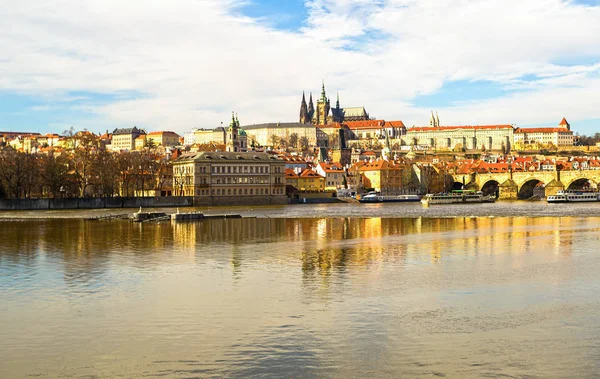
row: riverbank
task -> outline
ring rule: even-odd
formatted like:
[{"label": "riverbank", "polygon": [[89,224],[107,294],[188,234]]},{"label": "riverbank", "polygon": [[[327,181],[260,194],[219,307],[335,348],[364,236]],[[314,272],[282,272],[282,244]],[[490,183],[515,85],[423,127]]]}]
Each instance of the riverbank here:
[{"label": "riverbank", "polygon": [[[584,203],[550,204],[544,201],[505,201],[487,204],[466,204],[432,205],[427,208],[418,203],[391,203],[369,204],[338,203],[334,204],[305,204],[250,206],[223,206],[201,207],[186,207],[185,212],[201,212],[207,215],[240,214],[244,217],[271,218],[417,218],[494,217],[547,217],[576,216],[595,217],[600,216],[600,203]],[[93,220],[126,213],[130,214],[139,211],[139,207],[124,209],[54,210],[38,211],[0,211],[0,220],[43,219],[74,219]],[[145,211],[162,212],[169,214],[177,212],[172,208],[155,207],[142,209]]]}]

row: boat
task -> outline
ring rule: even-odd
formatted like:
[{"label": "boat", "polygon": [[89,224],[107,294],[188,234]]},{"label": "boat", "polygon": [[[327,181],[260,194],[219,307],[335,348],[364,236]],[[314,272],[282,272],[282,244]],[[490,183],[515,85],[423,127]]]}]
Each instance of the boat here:
[{"label": "boat", "polygon": [[360,203],[370,203],[393,202],[416,202],[420,201],[420,197],[416,195],[383,195],[375,193],[370,193],[358,199]]},{"label": "boat", "polygon": [[549,203],[556,203],[579,202],[596,202],[600,201],[600,193],[596,191],[582,190],[578,191],[560,190],[554,195],[548,196],[546,200]]},{"label": "boat", "polygon": [[466,190],[455,190],[448,193],[427,194],[420,200],[424,205],[435,204],[447,204],[470,203],[493,203],[497,198],[491,195],[485,195],[482,191]]}]

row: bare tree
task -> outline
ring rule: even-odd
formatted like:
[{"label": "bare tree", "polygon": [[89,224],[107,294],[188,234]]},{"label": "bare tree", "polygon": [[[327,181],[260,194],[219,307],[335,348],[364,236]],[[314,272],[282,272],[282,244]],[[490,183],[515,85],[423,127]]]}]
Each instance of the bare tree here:
[{"label": "bare tree", "polygon": [[72,182],[72,178],[69,172],[69,160],[62,154],[55,155],[54,151],[50,151],[47,155],[40,157],[41,174],[42,184],[46,193],[52,197],[57,197],[59,193],[66,193],[69,186]]}]

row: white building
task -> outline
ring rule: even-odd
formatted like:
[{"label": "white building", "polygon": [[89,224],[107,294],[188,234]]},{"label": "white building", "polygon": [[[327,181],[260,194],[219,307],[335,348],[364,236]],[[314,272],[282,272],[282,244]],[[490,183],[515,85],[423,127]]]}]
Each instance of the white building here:
[{"label": "white building", "polygon": [[563,147],[572,146],[574,145],[573,133],[570,129],[570,124],[563,117],[558,127],[538,128],[519,128],[515,130],[514,139],[515,145],[517,149],[525,149],[529,146],[535,145],[536,147],[545,146]]}]

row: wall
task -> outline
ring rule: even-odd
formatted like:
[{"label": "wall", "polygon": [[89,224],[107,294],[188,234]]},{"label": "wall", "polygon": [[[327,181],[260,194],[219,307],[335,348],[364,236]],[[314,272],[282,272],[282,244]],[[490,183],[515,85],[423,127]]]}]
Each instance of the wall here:
[{"label": "wall", "polygon": [[194,206],[200,206],[237,205],[279,205],[288,204],[288,199],[286,195],[267,195],[261,196],[254,195],[252,196],[208,196],[194,197]]},{"label": "wall", "polygon": [[0,199],[0,210],[41,210],[64,209],[85,209],[108,208],[171,207],[184,207],[193,205],[193,197],[114,197],[112,198],[60,198],[50,199],[46,198],[40,199]]}]

